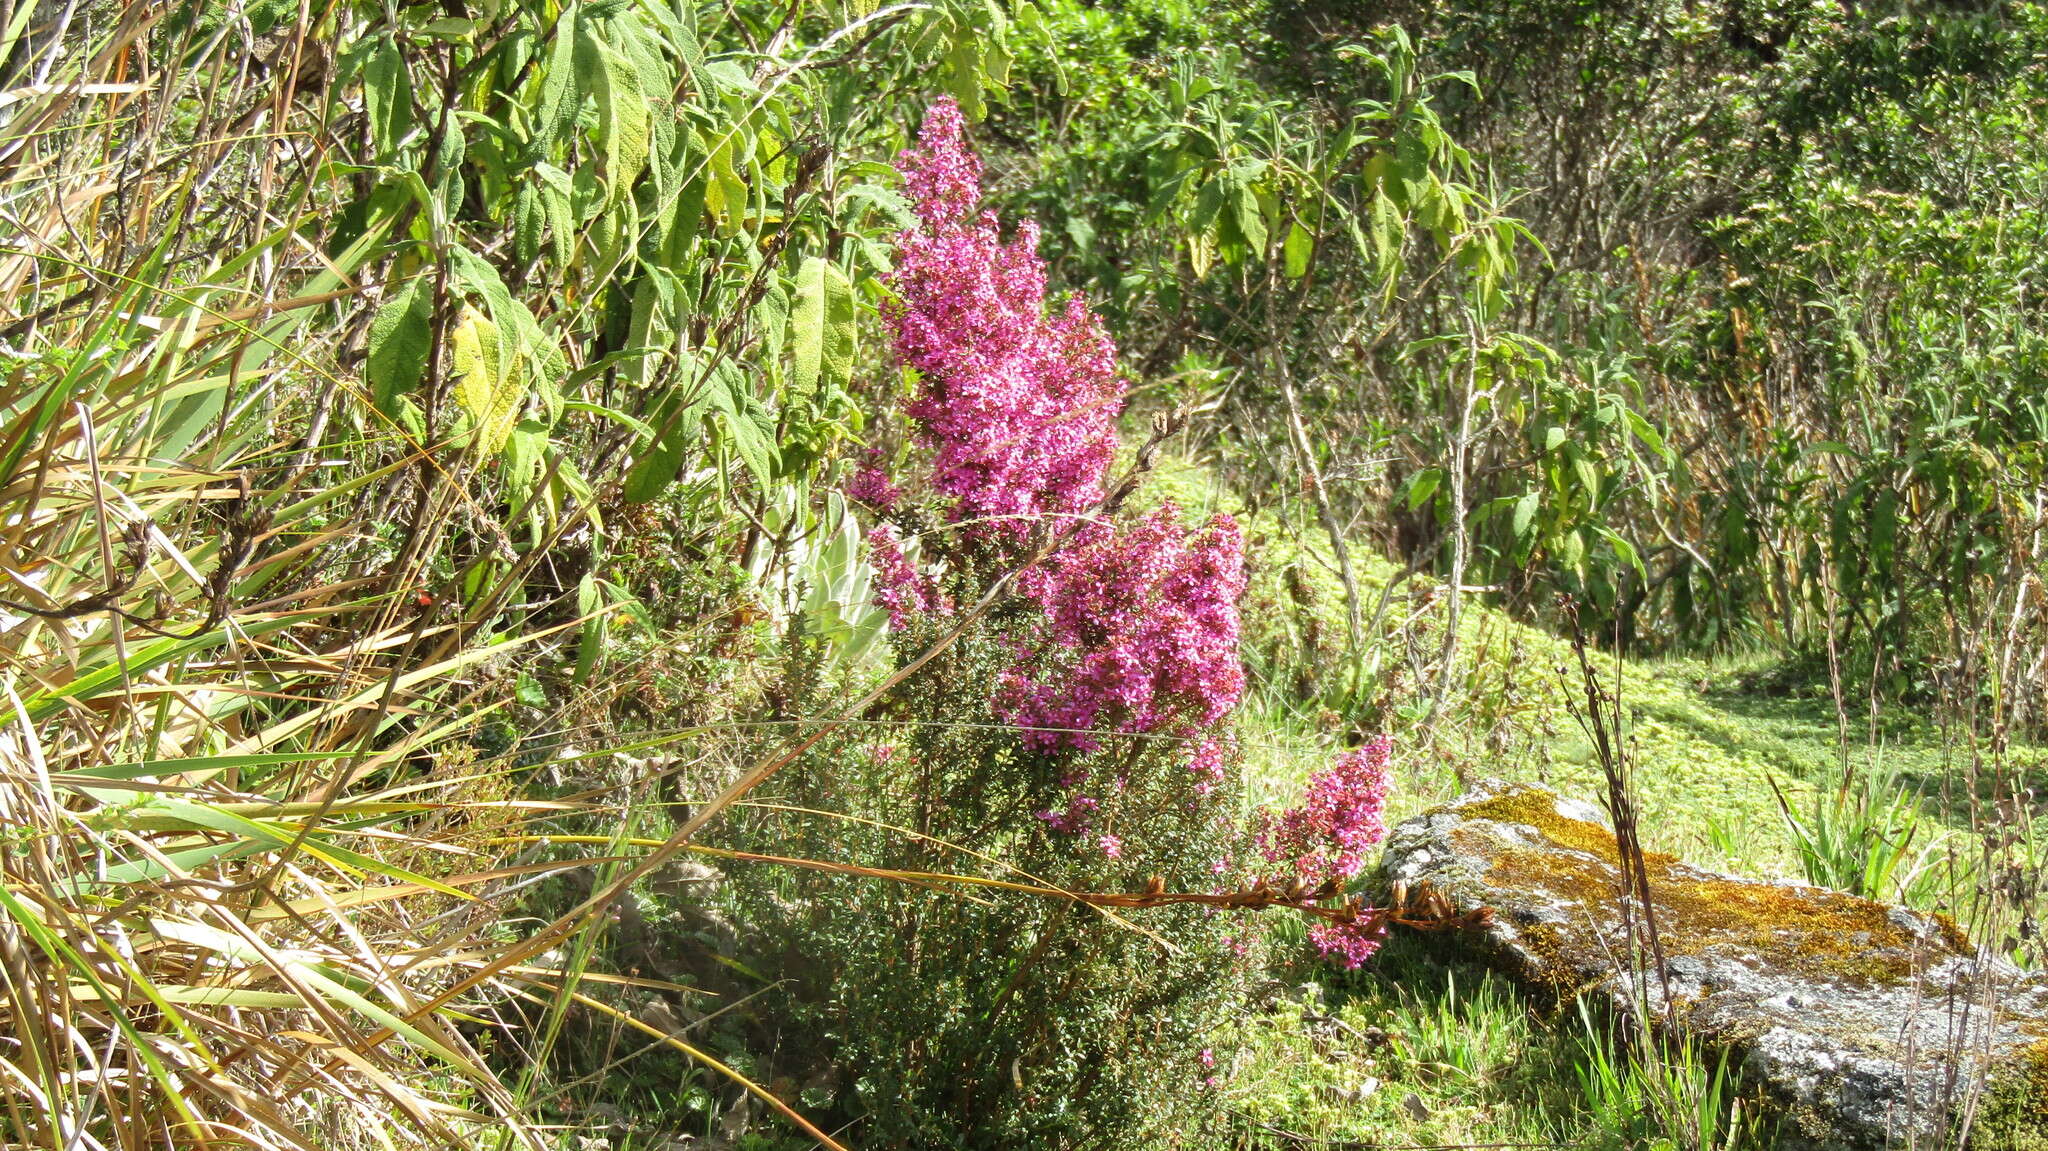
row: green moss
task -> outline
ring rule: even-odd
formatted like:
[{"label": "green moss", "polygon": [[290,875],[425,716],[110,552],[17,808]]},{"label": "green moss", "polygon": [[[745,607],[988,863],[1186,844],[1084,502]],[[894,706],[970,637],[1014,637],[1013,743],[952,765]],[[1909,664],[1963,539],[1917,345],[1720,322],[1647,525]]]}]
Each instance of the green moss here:
[{"label": "green moss", "polygon": [[2007,1070],[1991,1081],[1971,1143],[1979,1151],[2048,1151],[2048,1039],[2042,1039],[2028,1046]]}]

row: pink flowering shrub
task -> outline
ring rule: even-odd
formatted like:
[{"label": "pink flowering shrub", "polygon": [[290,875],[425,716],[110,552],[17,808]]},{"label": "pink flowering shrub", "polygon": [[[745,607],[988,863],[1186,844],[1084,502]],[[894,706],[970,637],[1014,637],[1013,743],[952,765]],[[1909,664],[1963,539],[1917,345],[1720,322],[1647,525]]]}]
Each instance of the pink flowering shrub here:
[{"label": "pink flowering shrub", "polygon": [[[887,470],[870,454],[845,487],[870,516],[869,556],[901,661],[938,649],[861,719],[865,729],[814,751],[773,828],[775,850],[916,872],[967,872],[1088,892],[1189,896],[1106,918],[1069,902],[990,898],[814,873],[791,878],[802,898],[766,901],[764,938],[789,939],[802,956],[790,965],[843,1065],[861,1067],[874,1104],[862,1117],[876,1145],[983,1146],[1125,1145],[1139,1131],[1200,1130],[1219,1093],[1196,1090],[1214,1060],[1197,1057],[1244,995],[1259,958],[1259,928],[1236,908],[1297,906],[1337,932],[1325,949],[1341,956],[1357,917],[1324,905],[1342,893],[1295,890],[1315,859],[1315,880],[1357,873],[1365,818],[1335,784],[1271,823],[1288,874],[1273,874],[1238,806],[1230,718],[1244,694],[1238,602],[1246,587],[1242,534],[1228,515],[1191,526],[1171,504],[1138,515],[1107,504],[1124,385],[1100,323],[1081,300],[1050,301],[1030,224],[1008,238],[980,202],[980,165],[963,141],[959,111],[941,102],[900,164],[920,222],[903,236],[887,319],[896,356],[915,374],[901,465]],[[816,714],[801,693],[813,683],[801,674],[784,701],[790,715]]]},{"label": "pink flowering shrub", "polygon": [[[1170,504],[1141,519],[1104,518],[1098,513],[1117,442],[1115,420],[1125,394],[1112,345],[1083,301],[1048,302],[1035,229],[1028,221],[1006,242],[996,217],[980,207],[980,162],[965,145],[958,108],[942,101],[926,117],[918,147],[905,152],[900,165],[921,223],[899,238],[900,260],[892,284],[899,298],[885,309],[896,352],[917,374],[917,392],[907,408],[923,468],[909,487],[924,494],[926,509],[909,508],[899,480],[862,468],[848,492],[884,514],[929,511],[953,529],[925,536],[960,587],[952,602],[969,602],[1004,564],[1039,555],[1015,579],[1019,599],[1036,609],[1001,636],[1014,658],[991,697],[996,717],[1019,728],[1026,750],[1065,758],[1056,776],[1065,793],[1039,809],[1041,824],[1117,859],[1124,839],[1105,829],[1105,806],[1121,788],[1085,760],[1111,736],[1166,735],[1186,742],[1187,774],[1205,796],[1224,776],[1220,748],[1205,733],[1228,716],[1243,692],[1237,602],[1245,587],[1241,537],[1234,520],[1220,515],[1192,532]],[[928,576],[911,567],[887,527],[869,537],[881,586],[878,599],[900,632],[949,601]]]}]

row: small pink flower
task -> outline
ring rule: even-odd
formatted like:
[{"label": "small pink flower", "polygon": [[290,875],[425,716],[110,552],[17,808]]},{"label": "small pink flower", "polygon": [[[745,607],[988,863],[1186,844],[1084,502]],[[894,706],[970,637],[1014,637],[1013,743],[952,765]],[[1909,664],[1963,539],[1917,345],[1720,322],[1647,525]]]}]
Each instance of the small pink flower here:
[{"label": "small pink flower", "polygon": [[1106,857],[1113,860],[1121,858],[1123,845],[1120,838],[1112,834],[1104,834],[1096,841]]},{"label": "small pink flower", "polygon": [[1215,1068],[1216,1061],[1213,1049],[1207,1048],[1203,1048],[1199,1055],[1199,1061],[1202,1068],[1206,1070]]},{"label": "small pink flower", "polygon": [[947,606],[938,588],[930,578],[917,570],[905,553],[893,529],[886,525],[878,525],[869,531],[867,537],[871,562],[877,577],[876,602],[888,612],[891,628],[901,628],[918,616],[934,613],[945,614]]}]

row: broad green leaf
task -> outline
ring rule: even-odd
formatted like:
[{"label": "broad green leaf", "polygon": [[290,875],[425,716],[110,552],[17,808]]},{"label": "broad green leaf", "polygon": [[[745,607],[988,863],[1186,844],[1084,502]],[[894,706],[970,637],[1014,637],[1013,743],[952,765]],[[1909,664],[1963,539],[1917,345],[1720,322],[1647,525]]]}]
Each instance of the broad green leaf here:
[{"label": "broad green leaf", "polygon": [[1563,567],[1576,571],[1582,566],[1585,556],[1585,541],[1581,532],[1575,530],[1564,535],[1559,542],[1558,560]]},{"label": "broad green leaf", "polygon": [[1596,461],[1584,454],[1579,454],[1571,461],[1577,479],[1591,506],[1598,507],[1601,485],[1601,475]]},{"label": "broad green leaf", "polygon": [[1439,488],[1443,474],[1441,470],[1436,468],[1429,468],[1417,473],[1410,481],[1407,496],[1407,506],[1410,511],[1414,511],[1431,498]]},{"label": "broad green leaf", "polygon": [[534,144],[541,157],[552,155],[556,148],[567,143],[573,130],[583,94],[576,62],[576,45],[580,38],[581,8],[573,3],[565,7],[555,26],[554,39],[542,77],[542,99],[534,127]]},{"label": "broad green leaf", "polygon": [[1515,504],[1512,521],[1512,533],[1515,538],[1522,539],[1528,534],[1533,525],[1539,506],[1539,497],[1537,492],[1532,490],[1521,497]]},{"label": "broad green leaf", "polygon": [[523,394],[523,374],[517,354],[507,355],[500,329],[475,308],[466,305],[450,337],[455,378],[454,396],[476,426],[476,449],[485,456],[494,456],[503,450],[515,426]]},{"label": "broad green leaf", "polygon": [[772,481],[777,453],[772,422],[748,386],[745,375],[727,360],[719,365],[716,378],[710,389],[710,400],[715,413],[723,418],[718,423],[727,441],[759,483],[765,487]]},{"label": "broad green leaf", "polygon": [[1313,237],[1298,220],[1290,224],[1283,247],[1284,270],[1288,279],[1299,279],[1306,274],[1314,247]]},{"label": "broad green leaf", "polygon": [[363,65],[365,111],[376,157],[387,160],[394,155],[411,127],[413,110],[410,79],[399,51],[389,37],[381,37]]},{"label": "broad green leaf", "polygon": [[595,577],[587,571],[579,580],[577,591],[577,610],[579,615],[586,617],[579,637],[574,676],[574,682],[580,685],[587,682],[602,655],[605,638],[605,615],[597,610],[601,605]]},{"label": "broad green leaf", "polygon": [[761,335],[766,353],[765,359],[771,363],[779,361],[790,334],[791,302],[789,294],[778,279],[767,287],[754,309],[755,326]]},{"label": "broad green leaf", "polygon": [[1240,234],[1254,254],[1263,253],[1266,247],[1268,235],[1265,219],[1253,187],[1248,183],[1234,180],[1232,195],[1233,218]]},{"label": "broad green leaf", "polygon": [[[484,298],[490,321],[496,325],[504,343],[502,354],[507,372],[518,371],[522,377],[531,376],[546,384],[552,384],[566,375],[567,365],[559,345],[542,330],[529,309],[513,296],[491,264],[467,249],[458,246],[450,251],[451,262],[462,285]],[[549,419],[558,418],[559,396],[551,397]]]},{"label": "broad green leaf", "polygon": [[810,396],[819,386],[842,387],[850,380],[855,352],[856,329],[854,300],[851,286],[833,262],[815,256],[807,259],[800,269],[790,323],[795,366],[791,381],[796,394]]},{"label": "broad green leaf", "polygon": [[629,503],[643,503],[658,497],[675,480],[690,446],[702,441],[701,414],[706,405],[705,391],[718,386],[715,382],[700,379],[701,370],[689,352],[683,352],[672,376],[683,382],[669,389],[659,400],[649,419],[655,430],[636,444],[636,461],[622,485],[622,497]]},{"label": "broad green leaf", "polygon": [[1647,579],[1647,571],[1638,551],[1632,543],[1620,535],[1611,531],[1603,531],[1614,553],[1621,561],[1634,569],[1641,578]]},{"label": "broad green leaf", "polygon": [[1636,437],[1660,457],[1669,458],[1669,450],[1663,438],[1654,427],[1642,416],[1632,410],[1627,413],[1628,421]]},{"label": "broad green leaf", "polygon": [[548,428],[534,419],[518,420],[505,444],[503,471],[507,484],[508,503],[515,513],[526,506],[544,466],[544,453],[548,443]]},{"label": "broad green leaf", "polygon": [[631,57],[601,43],[597,48],[601,62],[600,81],[595,96],[600,113],[604,151],[604,169],[610,198],[616,201],[626,196],[635,180],[648,162],[652,126],[648,100],[639,69]]},{"label": "broad green leaf", "polygon": [[535,169],[542,178],[542,200],[555,261],[558,268],[567,269],[574,255],[576,232],[571,179],[568,174],[543,163]]},{"label": "broad green leaf", "polygon": [[392,289],[372,320],[368,336],[364,372],[374,407],[388,415],[396,415],[396,399],[411,392],[418,387],[432,347],[431,316],[432,294],[429,276],[421,274]]},{"label": "broad green leaf", "polygon": [[986,108],[982,96],[983,79],[982,56],[977,35],[973,28],[964,25],[958,29],[947,56],[947,65],[944,83],[959,105],[962,112],[969,120],[978,121],[986,116]]},{"label": "broad green leaf", "polygon": [[1384,193],[1375,193],[1371,209],[1370,234],[1376,271],[1382,279],[1391,279],[1397,268],[1401,250],[1402,226],[1401,219],[1392,202]]}]

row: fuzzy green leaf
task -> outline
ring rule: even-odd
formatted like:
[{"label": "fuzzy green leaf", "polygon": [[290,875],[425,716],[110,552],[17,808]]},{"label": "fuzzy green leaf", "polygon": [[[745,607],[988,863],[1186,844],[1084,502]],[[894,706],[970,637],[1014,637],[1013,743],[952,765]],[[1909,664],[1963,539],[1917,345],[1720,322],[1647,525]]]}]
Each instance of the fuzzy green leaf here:
[{"label": "fuzzy green leaf", "polygon": [[810,257],[800,267],[790,321],[790,341],[796,360],[791,382],[796,394],[811,395],[819,386],[842,387],[850,380],[856,347],[855,309],[851,285],[834,263],[819,257]]},{"label": "fuzzy green leaf", "polygon": [[431,319],[432,296],[428,277],[419,275],[390,292],[371,321],[364,372],[375,408],[388,416],[397,414],[397,399],[413,391],[419,384],[432,346]]}]

